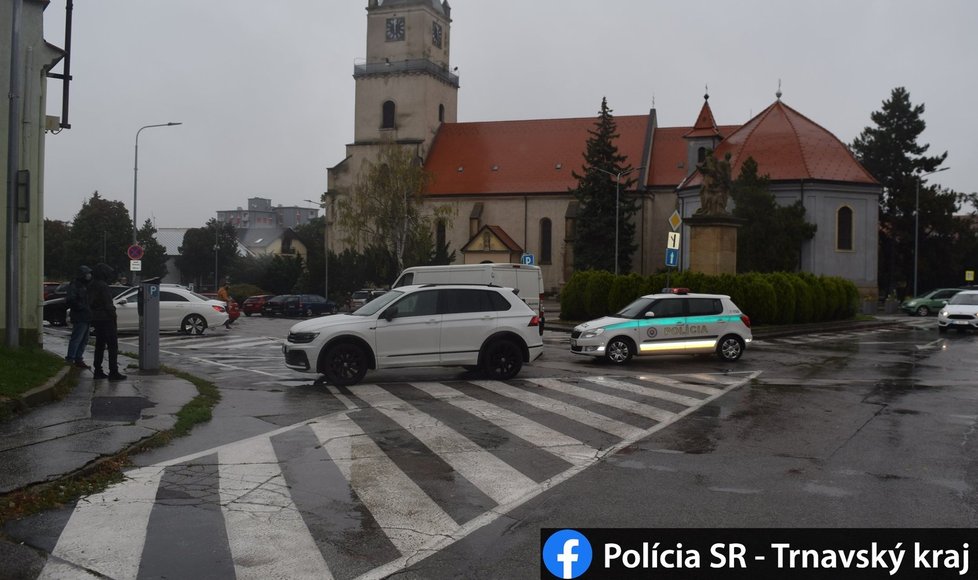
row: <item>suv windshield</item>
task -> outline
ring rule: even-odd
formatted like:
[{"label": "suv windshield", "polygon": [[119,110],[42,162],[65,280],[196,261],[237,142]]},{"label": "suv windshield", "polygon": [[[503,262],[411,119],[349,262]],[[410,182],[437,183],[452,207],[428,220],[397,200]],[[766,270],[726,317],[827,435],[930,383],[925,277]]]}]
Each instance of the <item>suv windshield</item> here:
[{"label": "suv windshield", "polygon": [[954,305],[978,305],[978,293],[958,293],[950,299],[948,303]]},{"label": "suv windshield", "polygon": [[369,316],[374,314],[404,294],[400,291],[390,291],[375,299],[367,303],[362,307],[351,313],[352,315],[361,316]]}]

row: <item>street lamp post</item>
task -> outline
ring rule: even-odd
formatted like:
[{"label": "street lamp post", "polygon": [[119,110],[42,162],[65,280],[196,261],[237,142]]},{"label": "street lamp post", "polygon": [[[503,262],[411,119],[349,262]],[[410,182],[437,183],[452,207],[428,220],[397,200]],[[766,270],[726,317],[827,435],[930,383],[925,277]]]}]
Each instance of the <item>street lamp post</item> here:
[{"label": "street lamp post", "polygon": [[328,271],[329,249],[328,226],[328,219],[327,212],[328,206],[326,197],[329,192],[325,192],[322,201],[318,202],[307,199],[302,201],[318,205],[323,209],[324,231],[324,291],[323,295],[326,300],[329,301],[328,293],[329,275]]},{"label": "street lamp post", "polygon": [[133,201],[133,215],[132,213],[133,225],[132,242],[135,246],[137,242],[137,232],[138,226],[136,210],[137,210],[137,195],[138,173],[138,145],[139,135],[142,130],[155,127],[164,127],[181,125],[183,123],[177,122],[167,122],[169,123],[148,125],[142,127],[136,132],[135,143]]},{"label": "street lamp post", "polygon": [[913,297],[918,296],[918,272],[919,228],[919,197],[920,183],[923,177],[947,170],[949,166],[926,173],[918,173],[916,183],[915,206],[914,253]]},{"label": "street lamp post", "polygon": [[614,251],[615,272],[616,277],[619,273],[619,209],[620,187],[620,180],[622,176],[644,168],[644,166],[633,168],[616,172],[609,171],[596,167],[592,168],[616,178],[615,218],[615,246]]}]

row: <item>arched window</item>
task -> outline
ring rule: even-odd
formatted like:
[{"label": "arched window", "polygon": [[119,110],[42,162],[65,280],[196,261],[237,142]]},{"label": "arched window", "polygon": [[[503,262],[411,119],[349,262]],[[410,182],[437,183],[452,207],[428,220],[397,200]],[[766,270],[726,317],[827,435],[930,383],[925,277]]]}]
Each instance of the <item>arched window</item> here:
[{"label": "arched window", "polygon": [[705,161],[707,149],[704,147],[700,147],[697,152],[697,164],[701,164]]},{"label": "arched window", "polygon": [[854,229],[853,210],[847,206],[842,206],[837,210],[836,223],[836,249],[839,251],[852,251],[854,248]]},{"label": "arched window", "polygon": [[383,103],[382,110],[382,129],[395,129],[395,105],[393,101],[388,100]]},{"label": "arched window", "polygon": [[540,220],[540,264],[552,264],[552,221],[548,218],[544,218]]},{"label": "arched window", "polygon": [[444,122],[445,112],[445,106],[442,104],[439,105],[438,114],[438,121],[440,122]]}]

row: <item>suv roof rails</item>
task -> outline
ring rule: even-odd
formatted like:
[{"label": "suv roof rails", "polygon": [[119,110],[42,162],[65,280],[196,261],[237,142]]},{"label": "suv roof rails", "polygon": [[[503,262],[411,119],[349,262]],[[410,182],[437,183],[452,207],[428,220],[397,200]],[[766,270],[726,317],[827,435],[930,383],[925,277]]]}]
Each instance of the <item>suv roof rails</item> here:
[{"label": "suv roof rails", "polygon": [[435,287],[448,285],[455,286],[470,286],[485,287],[502,288],[502,286],[492,283],[462,282],[430,282],[419,285],[419,286],[424,288],[431,287]]}]

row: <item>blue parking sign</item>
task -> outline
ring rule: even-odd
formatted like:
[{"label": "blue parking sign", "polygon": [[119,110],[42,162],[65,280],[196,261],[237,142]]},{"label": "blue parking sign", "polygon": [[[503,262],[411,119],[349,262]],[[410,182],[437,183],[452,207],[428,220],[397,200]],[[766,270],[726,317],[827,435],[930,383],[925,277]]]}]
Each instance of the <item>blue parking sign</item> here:
[{"label": "blue parking sign", "polygon": [[665,262],[666,267],[678,267],[678,249],[668,248],[666,251]]},{"label": "blue parking sign", "polygon": [[534,255],[530,253],[524,253],[521,257],[521,263],[525,265],[534,265],[535,261]]}]

